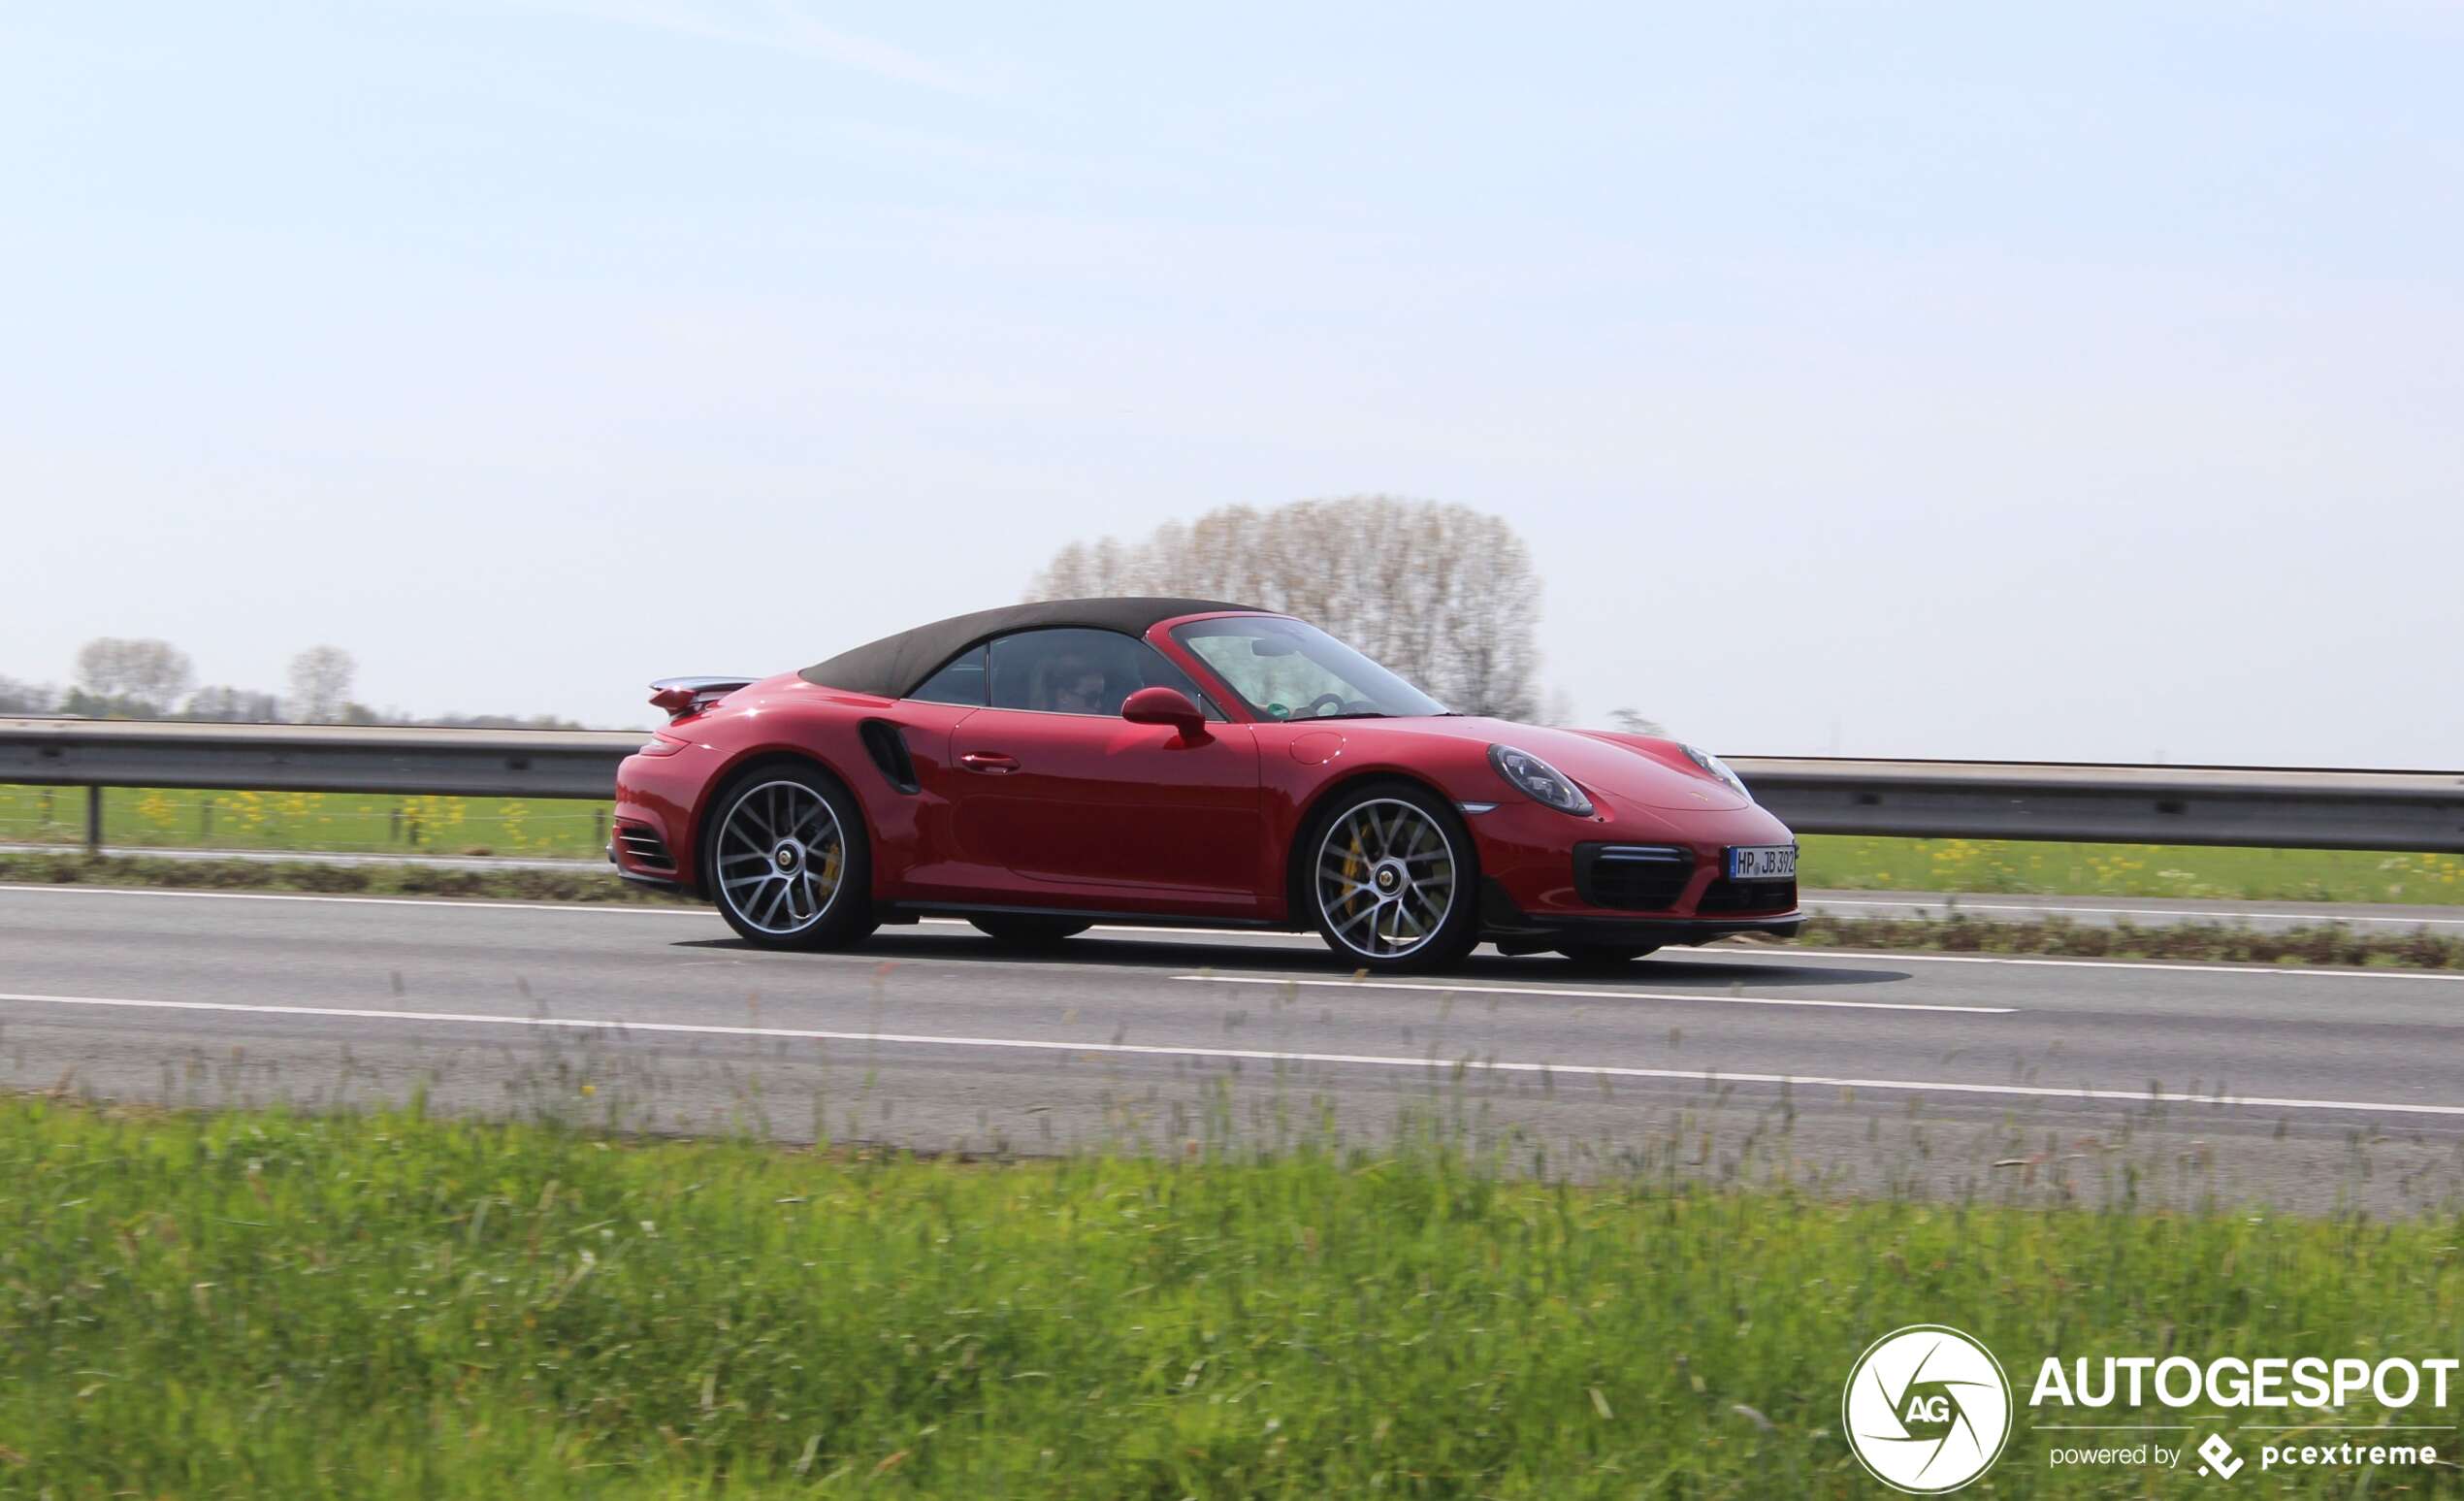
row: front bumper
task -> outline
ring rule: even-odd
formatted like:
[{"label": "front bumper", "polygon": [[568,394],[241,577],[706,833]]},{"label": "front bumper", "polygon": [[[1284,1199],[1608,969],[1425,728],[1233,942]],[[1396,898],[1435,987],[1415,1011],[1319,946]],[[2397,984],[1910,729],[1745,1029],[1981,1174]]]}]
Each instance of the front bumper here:
[{"label": "front bumper", "polygon": [[1801,911],[1734,916],[1670,916],[1532,913],[1522,910],[1496,880],[1483,878],[1481,897],[1482,938],[1508,954],[1539,952],[1565,944],[1685,946],[1703,944],[1743,933],[1758,933],[1791,938],[1800,931],[1805,920]]},{"label": "front bumper", "polygon": [[[1745,905],[1724,876],[1724,853],[1730,846],[1794,843],[1793,832],[1759,805],[1685,813],[1629,805],[1594,793],[1594,817],[1573,818],[1527,799],[1506,800],[1467,820],[1479,853],[1483,936],[1518,952],[1535,952],[1562,942],[1685,945],[1749,932],[1793,936],[1804,922],[1793,887],[1768,905]],[[1629,891],[1627,900],[1608,897],[1586,868],[1589,861],[1617,846],[1664,848],[1684,858],[1682,874],[1663,890]]]}]

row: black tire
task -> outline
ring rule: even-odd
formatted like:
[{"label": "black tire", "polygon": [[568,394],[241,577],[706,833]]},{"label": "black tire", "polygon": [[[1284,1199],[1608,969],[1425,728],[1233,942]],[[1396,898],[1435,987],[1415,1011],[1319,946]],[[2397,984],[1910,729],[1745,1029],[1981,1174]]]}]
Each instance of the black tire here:
[{"label": "black tire", "polygon": [[1006,946],[1027,949],[1051,949],[1088,930],[1092,921],[1032,914],[1001,914],[971,916],[969,922],[987,935]]},{"label": "black tire", "polygon": [[1634,945],[1629,944],[1570,943],[1558,946],[1556,952],[1578,964],[1590,967],[1610,967],[1627,963],[1656,952],[1662,945],[1654,944]]},{"label": "black tire", "polygon": [[[704,886],[721,914],[742,938],[764,949],[835,950],[862,941],[878,926],[871,906],[869,846],[862,816],[853,797],[828,773],[809,762],[768,762],[738,774],[713,802],[702,844]],[[817,872],[826,884],[827,892],[816,889]]]},{"label": "black tire", "polygon": [[[1418,972],[1452,967],[1466,957],[1479,940],[1477,852],[1462,820],[1448,801],[1415,782],[1382,779],[1347,788],[1312,818],[1296,852],[1296,892],[1305,912],[1336,955],[1354,967],[1381,973]],[[1395,833],[1393,843],[1378,849],[1376,831],[1391,819],[1399,828],[1407,821],[1406,808],[1417,816],[1418,833]],[[1394,870],[1397,889],[1387,896],[1377,885]],[[1446,877],[1441,900],[1432,876],[1442,869]]]}]

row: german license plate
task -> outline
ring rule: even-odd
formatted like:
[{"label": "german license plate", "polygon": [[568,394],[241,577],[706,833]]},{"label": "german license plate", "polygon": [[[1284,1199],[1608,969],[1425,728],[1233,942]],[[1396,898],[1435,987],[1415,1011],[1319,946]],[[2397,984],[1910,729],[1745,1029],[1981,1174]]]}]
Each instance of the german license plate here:
[{"label": "german license plate", "polygon": [[1796,876],[1797,847],[1792,845],[1732,847],[1729,851],[1729,878],[1733,880],[1764,880],[1792,879]]}]

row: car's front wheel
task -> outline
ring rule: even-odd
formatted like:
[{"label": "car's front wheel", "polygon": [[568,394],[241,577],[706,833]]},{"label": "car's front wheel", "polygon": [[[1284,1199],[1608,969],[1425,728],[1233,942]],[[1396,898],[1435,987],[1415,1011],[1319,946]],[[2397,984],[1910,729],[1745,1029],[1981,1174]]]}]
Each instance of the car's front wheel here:
[{"label": "car's front wheel", "polygon": [[1459,963],[1478,941],[1477,859],[1467,829],[1448,803],[1415,783],[1375,782],[1350,791],[1313,824],[1305,848],[1307,888],[1316,927],[1336,954],[1365,969],[1395,972],[1444,967]]},{"label": "car's front wheel", "polygon": [[741,777],[722,795],[705,854],[706,885],[724,918],[745,939],[762,947],[790,949],[831,949],[859,941],[877,927],[870,905],[869,855],[863,822],[850,795],[816,767],[775,763]]}]

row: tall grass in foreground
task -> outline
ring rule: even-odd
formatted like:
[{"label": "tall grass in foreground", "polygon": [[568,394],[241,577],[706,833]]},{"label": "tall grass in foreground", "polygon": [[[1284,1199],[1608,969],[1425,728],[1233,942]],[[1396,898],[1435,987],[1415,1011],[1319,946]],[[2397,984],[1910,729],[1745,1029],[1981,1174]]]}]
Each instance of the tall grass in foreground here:
[{"label": "tall grass in foreground", "polygon": [[[1868,1340],[1908,1322],[1956,1322],[2007,1353],[2446,1353],[2464,1331],[2463,1224],[2042,1212],[1512,1180],[1439,1150],[1368,1158],[1305,1152],[1266,1163],[1098,1158],[1017,1165],[853,1159],[736,1142],[625,1143],[554,1129],[387,1116],[133,1115],[18,1100],[0,1109],[0,1493],[331,1497],[875,1493],[1086,1496],[1636,1495],[1770,1497],[1876,1494],[1835,1433],[1840,1382]],[[2026,1419],[1982,1494],[2139,1492],[2137,1471],[2051,1472]],[[2343,1494],[2351,1474],[2289,1480]]]}]

